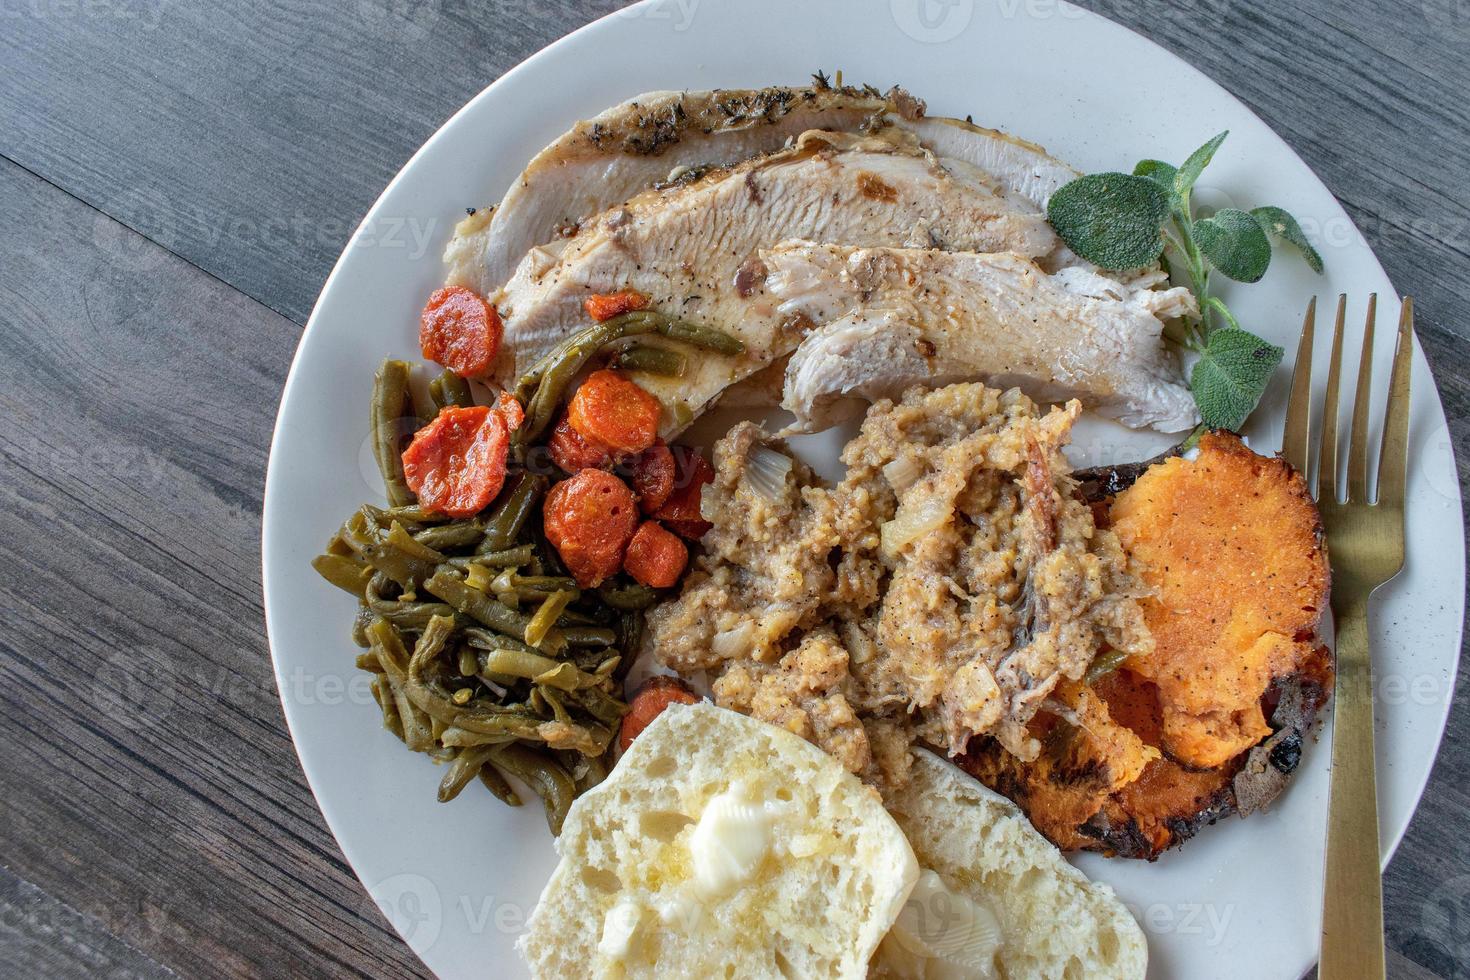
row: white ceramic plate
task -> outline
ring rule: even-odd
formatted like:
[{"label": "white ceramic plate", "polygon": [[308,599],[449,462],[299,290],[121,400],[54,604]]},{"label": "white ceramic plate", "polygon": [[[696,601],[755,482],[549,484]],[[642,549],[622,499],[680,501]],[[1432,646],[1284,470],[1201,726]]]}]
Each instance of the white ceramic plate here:
[{"label": "white ceramic plate", "polygon": [[[800,84],[818,68],[885,87],[897,81],[928,101],[932,114],[965,116],[1035,141],[1083,170],[1126,169],[1143,156],[1179,161],[1216,131],[1232,131],[1200,191],[1206,203],[1279,204],[1298,214],[1326,257],[1327,275],[1315,277],[1296,258],[1281,252],[1263,284],[1230,290],[1229,301],[1247,325],[1291,351],[1307,297],[1350,292],[1356,319],[1370,290],[1381,295],[1380,364],[1389,358],[1397,296],[1379,264],[1334,198],[1288,146],[1237,100],[1171,54],[1116,24],[1050,0],[810,0],[796,5],[785,0],[648,0],[558,41],[500,79],[446,124],[390,184],[341,258],[308,325],[287,383],[272,447],[264,515],[264,585],[270,640],[287,718],[310,784],[347,858],[377,903],[419,956],[441,977],[522,976],[512,945],[556,858],[538,805],[514,811],[476,790],[447,806],[434,800],[439,771],[384,732],[346,632],[354,604],[316,576],[307,563],[346,514],[382,493],[367,447],[367,400],[372,372],[386,354],[416,359],[414,324],[424,298],[442,279],[439,254],[463,208],[493,203],[532,154],[575,121],[644,90]],[[1151,864],[1081,857],[1084,871],[1115,886],[1150,935],[1153,977],[1299,977],[1315,960],[1318,937],[1328,745],[1310,748],[1301,773],[1271,812],[1244,821],[1232,819]],[[1443,413],[1422,354],[1416,358],[1408,566],[1377,603],[1373,639],[1380,680],[1378,731],[1383,851],[1387,855],[1399,841],[1430,771],[1452,694],[1463,609],[1464,567],[1459,490]],[[1142,459],[1164,440],[1091,421],[1076,434],[1079,461]],[[1279,446],[1284,368],[1249,433],[1259,449]],[[809,441],[802,449],[831,472],[838,443],[831,437]]]}]

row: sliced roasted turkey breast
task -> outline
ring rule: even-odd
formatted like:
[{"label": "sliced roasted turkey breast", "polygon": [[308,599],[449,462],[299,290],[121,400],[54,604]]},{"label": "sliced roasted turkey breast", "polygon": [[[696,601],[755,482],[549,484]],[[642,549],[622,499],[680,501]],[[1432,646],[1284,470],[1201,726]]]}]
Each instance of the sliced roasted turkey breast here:
[{"label": "sliced roasted turkey breast", "polygon": [[889,127],[908,131],[953,170],[981,171],[1004,193],[1024,199],[1043,210],[1052,192],[1079,174],[1032,143],[958,119],[926,116],[924,104],[897,87],[882,95],[876,89],[819,85],[757,89],[644,93],[577,124],[534,157],[495,208],[484,208],[460,224],[446,252],[450,284],[469,286],[487,295],[503,286],[524,254],[579,227],[587,219],[687,170],[730,166],[781,149],[808,129],[849,132]]},{"label": "sliced roasted turkey breast", "polygon": [[756,90],[670,91],[644,93],[577,124],[534,157],[495,209],[483,209],[461,225],[446,254],[452,284],[466,285],[488,295],[505,283],[524,254],[594,215],[628,199],[683,168],[732,165],[782,148],[789,140],[810,129],[856,131],[867,119],[903,110],[916,118],[923,106],[897,89],[885,97],[874,90],[827,87],[771,87]]},{"label": "sliced roasted turkey breast", "polygon": [[1152,289],[1146,279],[1128,286],[1078,266],[1048,275],[1027,257],[1011,253],[984,254],[907,248],[866,248],[792,241],[761,253],[769,274],[765,285],[784,315],[801,317],[815,325],[794,353],[788,366],[782,405],[798,417],[794,429],[806,432],[831,425],[862,401],[895,396],[914,384],[937,385],[977,378],[999,388],[1016,386],[1041,402],[1078,398],[1085,406],[1129,424],[1176,432],[1194,424],[1198,415],[1175,358],[1162,340],[1163,320],[1195,310],[1194,299],[1186,288]]},{"label": "sliced roasted turkey breast", "polygon": [[496,373],[507,381],[572,332],[587,326],[584,299],[593,294],[633,288],[647,295],[654,309],[729,332],[746,345],[738,358],[699,354],[680,378],[639,378],[666,405],[666,433],[699,412],[722,390],[796,348],[809,324],[767,293],[760,252],[791,236],[866,245],[1011,252],[1040,257],[1056,252],[1059,239],[1033,204],[1005,190],[975,168],[948,169],[906,132],[890,128],[870,136],[809,131],[789,149],[669,187],[647,191],[589,221],[572,237],[532,251],[493,300],[504,320],[507,357]]}]

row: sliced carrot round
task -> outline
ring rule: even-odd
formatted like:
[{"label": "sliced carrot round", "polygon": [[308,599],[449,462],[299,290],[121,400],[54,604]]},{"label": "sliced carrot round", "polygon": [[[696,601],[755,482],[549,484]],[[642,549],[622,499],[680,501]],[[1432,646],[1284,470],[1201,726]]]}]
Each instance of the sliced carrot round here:
[{"label": "sliced carrot round", "polygon": [[681,536],[695,540],[701,538],[712,526],[701,514],[702,488],[714,479],[713,467],[696,451],[685,447],[675,447],[678,478],[675,488],[668,499],[651,515]]},{"label": "sliced carrot round", "polygon": [[432,294],[421,315],[419,337],[423,356],[442,365],[462,377],[480,377],[490,372],[500,347],[503,333],[503,325],[497,310],[469,288],[454,286],[439,289]]},{"label": "sliced carrot round", "polygon": [[632,742],[672,703],[695,704],[702,700],[678,678],[662,675],[648,678],[629,701],[629,712],[622,717],[619,733],[619,743],[621,751],[627,751]]},{"label": "sliced carrot round", "polygon": [[505,420],[508,430],[513,432],[519,428],[524,421],[525,417],[524,407],[512,394],[506,391],[501,391],[494,409],[501,413]]},{"label": "sliced carrot round", "polygon": [[591,318],[600,323],[626,313],[644,309],[649,305],[649,298],[640,292],[628,290],[607,294],[599,294],[591,296],[584,301],[584,308]]},{"label": "sliced carrot round", "polygon": [[627,547],[623,567],[639,583],[652,588],[668,588],[677,583],[688,562],[688,549],[680,538],[653,521],[646,521],[637,529]]},{"label": "sliced carrot round", "polygon": [[629,481],[639,498],[639,505],[645,514],[650,514],[662,507],[674,490],[677,473],[677,468],[673,452],[659,439],[655,444],[632,458],[626,463]]},{"label": "sliced carrot round", "polygon": [[600,470],[583,469],[571,478],[554,485],[543,506],[543,523],[545,534],[581,588],[595,587],[619,571],[626,547],[633,536],[639,519],[636,501],[632,491],[617,476]]},{"label": "sliced carrot round", "polygon": [[441,410],[433,421],[417,431],[402,457],[406,481],[425,508],[454,517],[471,517],[489,505],[500,491],[505,479],[508,444],[508,430],[502,414],[480,406],[463,408],[450,406]]},{"label": "sliced carrot round", "polygon": [[578,388],[568,405],[568,419],[572,427],[587,439],[600,443],[619,453],[639,453],[653,444],[657,436],[661,407],[657,399],[617,371],[605,369],[592,373]]},{"label": "sliced carrot round", "polygon": [[571,427],[564,415],[555,426],[548,440],[547,447],[553,462],[567,473],[574,474],[583,469],[603,469],[612,464],[612,455],[608,447],[588,440]]}]

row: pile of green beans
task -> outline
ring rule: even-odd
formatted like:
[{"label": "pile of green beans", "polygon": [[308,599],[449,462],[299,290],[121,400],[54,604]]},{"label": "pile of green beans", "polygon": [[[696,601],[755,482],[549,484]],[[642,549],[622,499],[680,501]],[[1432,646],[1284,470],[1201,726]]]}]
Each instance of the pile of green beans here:
[{"label": "pile of green beans", "polygon": [[[374,454],[383,476],[389,506],[364,505],[347,519],[312,565],[327,580],[359,601],[351,635],[363,650],[356,664],[372,674],[371,689],[386,728],[411,748],[446,766],[438,798],[448,802],[476,778],[499,799],[516,806],[523,802],[507,777],[512,777],[539,795],[553,833],[559,833],[572,799],[601,780],[611,766],[610,746],[626,709],[620,680],[641,642],[643,611],[656,599],[652,591],[622,579],[597,590],[579,590],[541,533],[540,504],[549,483],[545,476],[515,472],[489,508],[472,518],[452,519],[420,507],[404,477],[400,456],[405,438],[445,406],[474,404],[464,380],[445,373],[432,381],[424,404],[414,397],[407,363],[390,360],[377,373],[371,405]],[[561,361],[547,366],[547,374],[561,378]]]}]

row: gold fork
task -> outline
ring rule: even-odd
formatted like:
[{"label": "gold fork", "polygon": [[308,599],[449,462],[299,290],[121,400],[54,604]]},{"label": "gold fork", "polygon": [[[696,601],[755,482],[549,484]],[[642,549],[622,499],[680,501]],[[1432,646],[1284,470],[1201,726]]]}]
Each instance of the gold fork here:
[{"label": "gold fork", "polygon": [[[1385,974],[1368,609],[1369,595],[1400,572],[1404,561],[1404,523],[1413,328],[1412,299],[1403,302],[1378,462],[1376,500],[1369,495],[1370,395],[1377,294],[1369,298],[1351,425],[1345,501],[1337,499],[1339,395],[1346,297],[1339,297],[1321,430],[1319,462],[1315,481],[1308,479],[1321,512],[1333,576],[1331,602],[1336,628],[1336,684],[1319,980],[1381,980]],[[1309,473],[1312,359],[1316,298],[1309,305],[1298,349],[1286,419],[1282,456],[1305,476]]]}]

